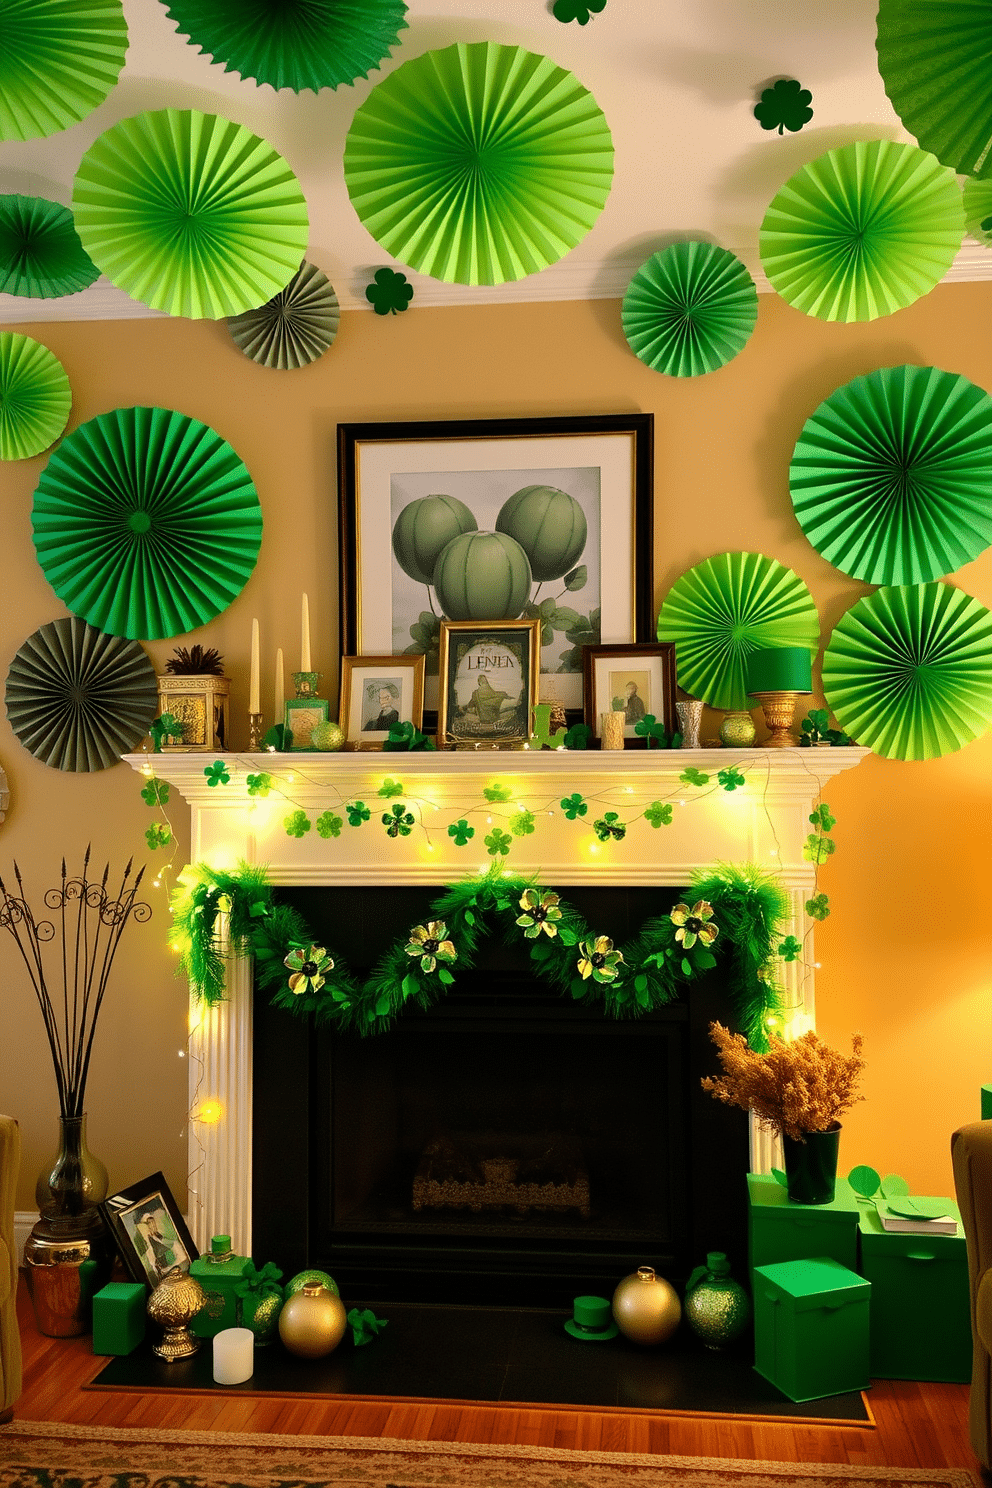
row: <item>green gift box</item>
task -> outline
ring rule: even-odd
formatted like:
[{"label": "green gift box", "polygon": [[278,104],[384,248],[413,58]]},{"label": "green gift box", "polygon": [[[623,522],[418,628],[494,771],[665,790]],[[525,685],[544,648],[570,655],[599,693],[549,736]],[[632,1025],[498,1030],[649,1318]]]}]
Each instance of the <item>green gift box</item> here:
[{"label": "green gift box", "polygon": [[869,1311],[870,1283],[828,1256],[756,1267],[752,1277],[755,1326],[755,1370],[796,1403],[868,1388],[869,1384]]},{"label": "green gift box", "polygon": [[101,1355],[128,1355],[143,1341],[145,1333],[147,1289],[144,1285],[135,1283],[108,1283],[93,1297],[93,1353]]},{"label": "green gift box", "polygon": [[751,1268],[819,1256],[829,1256],[845,1267],[856,1269],[857,1261],[859,1207],[853,1191],[845,1179],[837,1179],[834,1200],[827,1204],[805,1205],[790,1201],[785,1188],[772,1175],[747,1174],[749,1203],[749,1258]]},{"label": "green gift box", "polygon": [[212,1237],[210,1254],[199,1258],[190,1265],[189,1274],[199,1282],[205,1294],[204,1306],[191,1323],[191,1333],[202,1338],[211,1338],[221,1331],[238,1325],[238,1305],[237,1288],[241,1284],[250,1258],[234,1254],[230,1249],[230,1239],[226,1236]]}]

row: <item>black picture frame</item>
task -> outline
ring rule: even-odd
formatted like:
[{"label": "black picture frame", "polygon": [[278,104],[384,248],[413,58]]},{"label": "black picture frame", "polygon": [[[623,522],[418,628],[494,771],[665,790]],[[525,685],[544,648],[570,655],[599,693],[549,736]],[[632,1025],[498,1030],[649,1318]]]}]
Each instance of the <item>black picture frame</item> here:
[{"label": "black picture frame", "polygon": [[[584,681],[584,722],[591,728],[593,740],[598,744],[601,738],[600,717],[612,701],[612,688],[609,697],[602,684],[604,671],[611,676],[619,674],[625,679],[635,676],[647,678],[647,703],[642,702],[640,718],[649,713],[663,724],[669,739],[678,729],[676,702],[676,655],[674,642],[652,642],[651,643],[589,646],[583,651]],[[632,719],[624,731],[624,747],[647,748],[648,740],[634,732],[637,719]]]},{"label": "black picture frame", "polygon": [[[594,564],[575,564],[595,573],[584,589],[567,591],[572,604],[563,604],[561,593],[545,637],[546,660],[559,664],[541,673],[540,700],[559,702],[576,722],[582,715],[582,645],[603,641],[630,643],[653,639],[653,509],[654,415],[647,412],[517,418],[347,423],[338,426],[339,609],[341,654],[401,654],[423,646],[428,659],[424,728],[436,727],[437,687],[434,646],[442,616],[430,584],[402,572],[393,547],[394,512],[446,484],[462,504],[477,503],[480,516],[540,472],[555,472],[560,489],[570,483],[561,473],[579,472],[583,488],[575,497],[597,521],[588,525]],[[430,638],[410,634],[424,616]],[[457,614],[448,619],[519,618]],[[424,591],[419,610],[410,586]],[[579,624],[566,629],[571,611],[577,611]],[[599,610],[599,634],[591,627]]]},{"label": "black picture frame", "polygon": [[133,1280],[154,1289],[169,1272],[176,1269],[186,1272],[199,1253],[176,1202],[162,1173],[157,1172],[104,1200],[100,1209],[127,1271]]}]

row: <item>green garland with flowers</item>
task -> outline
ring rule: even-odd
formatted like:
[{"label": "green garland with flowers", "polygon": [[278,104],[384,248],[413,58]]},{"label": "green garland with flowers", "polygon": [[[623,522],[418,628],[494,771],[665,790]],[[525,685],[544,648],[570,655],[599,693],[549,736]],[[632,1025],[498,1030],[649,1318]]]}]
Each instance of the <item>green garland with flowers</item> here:
[{"label": "green garland with flowers", "polygon": [[[776,957],[792,959],[790,938],[782,939],[781,927],[789,912],[788,897],[775,877],[750,864],[724,865],[693,875],[684,903],[645,922],[637,936],[621,946],[589,927],[579,912],[558,894],[528,878],[508,875],[496,864],[488,873],[452,884],[430,905],[428,918],[387,950],[366,980],[360,981],[335,953],[317,944],[302,914],[275,899],[264,868],[244,864],[233,874],[198,864],[183,870],[172,898],[173,919],[169,938],[195,994],[211,1005],[224,999],[226,954],[254,957],[257,984],[272,991],[272,1005],[368,1036],[386,1031],[407,1005],[431,1007],[475,962],[481,939],[495,931],[529,942],[534,975],[579,1002],[600,1004],[605,1015],[615,1018],[639,1017],[674,1000],[682,990],[724,958],[730,963],[727,979],[737,1024],[754,1049],[766,1049],[769,1018],[781,1012],[782,993],[775,980]],[[225,916],[226,941],[219,938],[218,916]]]}]

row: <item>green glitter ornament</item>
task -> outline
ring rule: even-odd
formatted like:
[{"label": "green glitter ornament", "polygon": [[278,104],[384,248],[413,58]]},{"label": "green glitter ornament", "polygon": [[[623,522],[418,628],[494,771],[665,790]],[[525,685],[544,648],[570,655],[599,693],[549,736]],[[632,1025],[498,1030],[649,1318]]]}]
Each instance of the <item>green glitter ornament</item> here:
[{"label": "green glitter ornament", "polygon": [[738,1338],[750,1324],[752,1314],[751,1301],[745,1289],[730,1277],[730,1267],[726,1254],[719,1252],[709,1252],[705,1265],[695,1269],[687,1282],[683,1311],[688,1324],[709,1349],[720,1349]]},{"label": "green glitter ornament", "polygon": [[316,1283],[322,1285],[335,1296],[340,1297],[339,1289],[333,1278],[326,1272],[316,1269],[307,1269],[294,1276],[285,1286],[285,1295],[286,1301],[293,1295],[302,1290],[305,1285]]}]

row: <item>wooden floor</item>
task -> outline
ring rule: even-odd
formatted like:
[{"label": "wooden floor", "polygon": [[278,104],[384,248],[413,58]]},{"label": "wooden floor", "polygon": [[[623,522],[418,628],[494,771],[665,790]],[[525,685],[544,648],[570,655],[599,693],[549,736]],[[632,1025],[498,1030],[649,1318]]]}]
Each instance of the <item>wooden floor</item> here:
[{"label": "wooden floor", "polygon": [[571,1448],[785,1461],[868,1463],[898,1467],[964,1467],[979,1472],[967,1433],[968,1386],[880,1381],[867,1394],[875,1427],[818,1425],[746,1417],[531,1408],[436,1402],[409,1403],[378,1399],[222,1396],[207,1394],[86,1391],[82,1387],[99,1371],[103,1361],[93,1356],[89,1337],[56,1341],[38,1334],[22,1278],[18,1302],[24,1358],[24,1390],[16,1409],[16,1418],[125,1426],[365,1436],[523,1444]]}]

